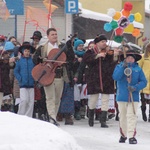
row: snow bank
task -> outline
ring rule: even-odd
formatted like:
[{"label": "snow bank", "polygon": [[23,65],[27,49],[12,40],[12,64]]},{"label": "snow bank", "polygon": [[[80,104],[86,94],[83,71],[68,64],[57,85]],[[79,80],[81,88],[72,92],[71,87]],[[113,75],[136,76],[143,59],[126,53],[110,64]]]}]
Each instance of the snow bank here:
[{"label": "snow bank", "polygon": [[50,123],[38,120],[24,116],[21,116],[13,113],[7,112],[0,112],[0,122],[1,120],[0,127],[0,150],[51,150],[81,150],[81,149],[77,144],[74,138],[68,133]]}]

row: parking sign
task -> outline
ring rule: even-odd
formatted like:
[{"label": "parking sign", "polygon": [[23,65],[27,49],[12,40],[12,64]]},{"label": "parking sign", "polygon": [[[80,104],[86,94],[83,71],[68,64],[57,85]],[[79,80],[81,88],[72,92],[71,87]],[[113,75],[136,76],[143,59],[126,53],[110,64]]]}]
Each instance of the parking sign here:
[{"label": "parking sign", "polygon": [[65,0],[65,12],[70,14],[74,14],[78,13],[78,0]]}]

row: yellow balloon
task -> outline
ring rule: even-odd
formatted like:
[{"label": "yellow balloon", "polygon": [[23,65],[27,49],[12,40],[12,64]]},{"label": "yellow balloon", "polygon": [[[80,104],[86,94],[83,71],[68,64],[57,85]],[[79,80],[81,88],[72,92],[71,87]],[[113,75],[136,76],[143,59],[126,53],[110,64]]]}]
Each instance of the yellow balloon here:
[{"label": "yellow balloon", "polygon": [[132,33],[134,29],[134,28],[133,24],[129,24],[124,30],[125,33]]},{"label": "yellow balloon", "polygon": [[116,12],[113,18],[115,20],[119,20],[121,16],[121,13],[120,12]]},{"label": "yellow balloon", "polygon": [[142,19],[142,15],[140,13],[136,13],[134,14],[135,20],[135,21],[140,22]]}]

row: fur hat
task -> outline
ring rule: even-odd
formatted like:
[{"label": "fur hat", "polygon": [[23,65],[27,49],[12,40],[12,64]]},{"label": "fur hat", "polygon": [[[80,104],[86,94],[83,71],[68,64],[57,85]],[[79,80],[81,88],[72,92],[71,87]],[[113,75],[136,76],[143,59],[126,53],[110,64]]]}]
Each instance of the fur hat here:
[{"label": "fur hat", "polygon": [[95,44],[103,40],[107,41],[107,39],[105,35],[103,34],[99,35],[94,39],[94,42]]},{"label": "fur hat", "polygon": [[[128,50],[126,53],[126,59],[128,56],[132,56],[135,60],[135,62],[140,60],[142,57],[141,55],[134,50]],[[123,61],[124,59],[124,54],[121,54],[120,56],[120,60]]]},{"label": "fur hat", "polygon": [[29,49],[31,54],[33,54],[35,52],[35,48],[32,46],[31,46],[30,42],[24,41],[26,42],[23,42],[22,46],[19,47],[19,51],[22,55],[24,53],[22,52],[26,49]]},{"label": "fur hat", "polygon": [[30,38],[32,39],[36,38],[40,40],[42,37],[42,35],[40,31],[36,31],[32,34],[34,35]]},{"label": "fur hat", "polygon": [[84,45],[84,41],[77,38],[75,38],[74,43],[74,49],[78,49],[77,48],[80,44]]}]

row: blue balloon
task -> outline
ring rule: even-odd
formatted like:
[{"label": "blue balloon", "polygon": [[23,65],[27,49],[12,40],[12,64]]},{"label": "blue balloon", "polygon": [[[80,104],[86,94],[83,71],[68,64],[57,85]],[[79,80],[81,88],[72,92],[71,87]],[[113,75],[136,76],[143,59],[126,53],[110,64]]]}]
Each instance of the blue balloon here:
[{"label": "blue balloon", "polygon": [[105,23],[104,25],[104,29],[106,32],[110,32],[112,29],[112,27],[110,23]]},{"label": "blue balloon", "polygon": [[130,16],[128,18],[130,22],[132,22],[136,19],[135,18],[133,14],[130,14]]}]

